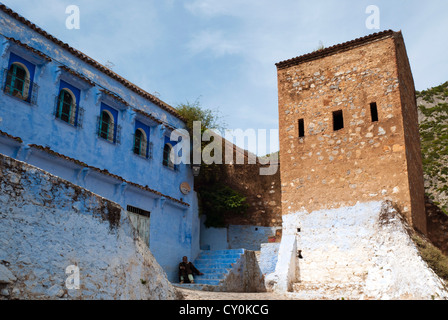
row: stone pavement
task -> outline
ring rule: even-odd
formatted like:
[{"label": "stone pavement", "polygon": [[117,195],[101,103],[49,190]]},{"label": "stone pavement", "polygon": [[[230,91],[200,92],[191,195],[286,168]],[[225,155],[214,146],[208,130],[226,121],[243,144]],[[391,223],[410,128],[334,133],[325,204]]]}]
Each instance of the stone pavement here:
[{"label": "stone pavement", "polygon": [[297,300],[294,293],[288,293],[280,294],[268,292],[252,293],[243,293],[221,292],[217,292],[203,291],[193,290],[182,288],[176,288],[182,295],[184,300]]}]

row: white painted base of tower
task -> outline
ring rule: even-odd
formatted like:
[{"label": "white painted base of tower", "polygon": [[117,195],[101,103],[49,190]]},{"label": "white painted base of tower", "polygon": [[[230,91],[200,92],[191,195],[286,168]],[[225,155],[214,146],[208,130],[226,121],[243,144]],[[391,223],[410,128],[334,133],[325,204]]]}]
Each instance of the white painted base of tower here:
[{"label": "white painted base of tower", "polygon": [[[275,272],[265,276],[266,287],[271,291],[282,292],[293,291],[295,283],[319,285],[334,284],[354,284],[360,288],[360,298],[389,299],[427,299],[436,298],[447,299],[448,295],[443,282],[428,266],[421,258],[409,234],[409,227],[389,202],[360,203],[351,207],[288,214],[283,217],[283,235]],[[297,250],[302,250],[303,259],[297,259]]]}]

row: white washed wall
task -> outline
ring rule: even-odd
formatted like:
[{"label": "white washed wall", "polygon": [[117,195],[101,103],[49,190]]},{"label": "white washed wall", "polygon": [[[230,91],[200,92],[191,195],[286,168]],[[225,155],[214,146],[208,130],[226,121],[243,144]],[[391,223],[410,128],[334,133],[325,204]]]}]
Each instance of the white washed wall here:
[{"label": "white washed wall", "polygon": [[[145,245],[139,240],[125,212],[117,205],[88,191],[22,162],[0,155],[0,262],[3,271],[8,270],[14,277],[8,276],[5,281],[0,280],[1,297],[12,299],[175,299],[176,295],[164,272]],[[71,265],[79,266],[80,273],[80,289],[69,289],[66,285],[66,281],[70,274],[66,274],[66,268]]]},{"label": "white washed wall", "polygon": [[[292,288],[291,281],[326,285],[338,283],[342,285],[355,284],[363,288],[364,295],[378,299],[417,299],[448,298],[448,292],[444,289],[442,280],[435,274],[421,258],[408,232],[409,228],[406,223],[392,206],[390,202],[370,202],[342,208],[290,214],[283,217],[283,236],[276,271],[266,276],[268,287],[281,292]],[[297,259],[297,250],[302,250],[303,259]],[[294,281],[294,263],[298,266]],[[293,261],[287,265],[280,261]],[[284,243],[283,239],[290,241]],[[292,236],[296,241],[291,241]]]}]

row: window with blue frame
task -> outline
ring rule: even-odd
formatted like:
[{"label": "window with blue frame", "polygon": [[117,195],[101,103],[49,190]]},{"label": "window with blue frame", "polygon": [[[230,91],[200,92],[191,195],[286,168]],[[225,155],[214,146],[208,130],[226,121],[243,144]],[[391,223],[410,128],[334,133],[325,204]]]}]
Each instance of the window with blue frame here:
[{"label": "window with blue frame", "polygon": [[149,158],[150,156],[150,147],[149,138],[150,134],[149,127],[138,121],[136,121],[134,139],[133,152],[136,154],[141,156],[145,158]]},{"label": "window with blue frame", "polygon": [[120,137],[119,135],[120,131],[120,127],[117,123],[118,115],[118,111],[103,103],[101,103],[100,115],[98,118],[98,136],[112,143],[119,143]]},{"label": "window with blue frame", "polygon": [[174,161],[173,161],[176,156],[174,148],[177,144],[179,142],[173,141],[171,141],[169,137],[165,136],[165,140],[163,152],[163,156],[162,165],[166,167],[173,170],[178,171],[179,167],[179,166],[174,164]]},{"label": "window with blue frame", "polygon": [[30,103],[36,103],[32,98],[36,96],[37,88],[33,82],[35,70],[35,65],[11,52],[8,67],[5,71],[6,79],[5,78],[4,92],[9,95]]},{"label": "window with blue frame", "polygon": [[56,118],[57,118],[74,126],[78,126],[80,123],[80,115],[81,111],[78,105],[78,101],[80,100],[80,90],[62,80],[61,79],[60,84],[59,94],[56,103],[56,110],[55,114]]},{"label": "window with blue frame", "polygon": [[166,167],[174,170],[175,168],[175,166],[172,158],[171,155],[173,148],[173,146],[169,143],[165,143],[163,153],[163,165]]}]

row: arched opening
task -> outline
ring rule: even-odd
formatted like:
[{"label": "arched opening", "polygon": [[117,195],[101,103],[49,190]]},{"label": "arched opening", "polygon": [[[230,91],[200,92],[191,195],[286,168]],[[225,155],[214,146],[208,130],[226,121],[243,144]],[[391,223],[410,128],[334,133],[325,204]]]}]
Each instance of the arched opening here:
[{"label": "arched opening", "polygon": [[101,114],[100,122],[99,135],[100,137],[109,141],[114,142],[114,118],[112,114],[108,111],[107,110],[103,110]]},{"label": "arched opening", "polygon": [[164,147],[163,154],[163,165],[169,168],[173,169],[175,168],[174,163],[172,159],[171,154],[173,148],[171,144],[167,143],[166,143]]},{"label": "arched opening", "polygon": [[147,138],[146,134],[143,130],[139,128],[140,129],[136,129],[134,137],[134,153],[142,156],[145,157],[147,156]]},{"label": "arched opening", "polygon": [[58,98],[57,104],[57,110],[56,117],[60,119],[73,125],[75,124],[76,110],[76,100],[75,96],[71,90],[65,88],[60,91]]},{"label": "arched opening", "polygon": [[10,95],[19,98],[23,100],[27,100],[29,95],[30,81],[30,74],[26,66],[18,62],[13,62],[8,70],[5,88],[5,92]]}]

